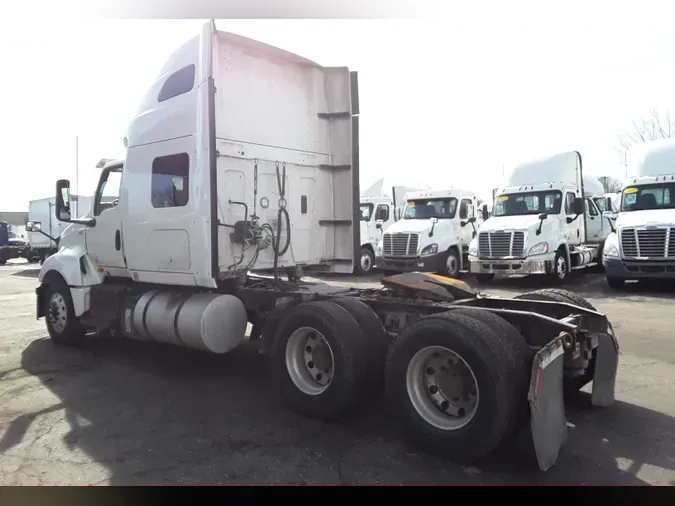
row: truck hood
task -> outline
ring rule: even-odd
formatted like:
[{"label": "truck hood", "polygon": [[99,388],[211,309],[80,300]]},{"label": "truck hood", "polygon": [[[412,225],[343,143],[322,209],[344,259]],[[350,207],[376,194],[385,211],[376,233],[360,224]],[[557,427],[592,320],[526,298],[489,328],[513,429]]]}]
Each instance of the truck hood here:
[{"label": "truck hood", "polygon": [[660,210],[649,210],[622,212],[618,215],[616,222],[616,227],[655,225],[675,225],[675,209],[662,209]]},{"label": "truck hood", "polygon": [[[488,232],[511,229],[524,230],[534,227],[538,227],[540,221],[536,215],[522,215],[518,216],[492,216],[481,225],[479,231],[482,232]],[[544,225],[545,227],[548,220],[544,220]]]},{"label": "truck hood", "polygon": [[[386,233],[422,233],[426,231],[430,231],[432,226],[430,219],[400,219],[387,228]],[[442,223],[440,219],[438,223]]]}]

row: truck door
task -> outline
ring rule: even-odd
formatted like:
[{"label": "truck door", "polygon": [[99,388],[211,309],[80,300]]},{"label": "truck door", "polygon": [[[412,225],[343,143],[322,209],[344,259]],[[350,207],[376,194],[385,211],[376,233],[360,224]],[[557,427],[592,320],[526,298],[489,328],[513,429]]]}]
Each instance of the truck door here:
[{"label": "truck door", "polygon": [[586,206],[585,204],[587,219],[587,239],[591,242],[598,242],[604,240],[603,219],[601,214],[598,210],[594,201],[590,198],[585,198]]},{"label": "truck door", "polygon": [[[375,245],[382,239],[384,231],[387,227],[389,225],[389,221],[391,217],[390,207],[389,204],[378,204],[375,213],[375,219],[372,227],[370,227],[371,234],[370,238],[373,245]],[[378,229],[375,225],[379,219],[382,223],[382,227]]]},{"label": "truck door", "polygon": [[86,229],[86,240],[87,250],[98,267],[104,268],[111,276],[127,276],[127,271],[122,246],[122,207],[119,202],[122,177],[122,166],[104,169],[101,175],[94,198],[92,214],[96,221],[95,225]]},{"label": "truck door", "polygon": [[[459,243],[463,246],[468,246],[473,238],[474,234],[474,228],[471,223],[467,223],[467,220],[475,215],[472,200],[467,198],[463,198],[460,203],[459,212],[459,234],[458,232]],[[461,223],[466,223],[463,227]]]}]

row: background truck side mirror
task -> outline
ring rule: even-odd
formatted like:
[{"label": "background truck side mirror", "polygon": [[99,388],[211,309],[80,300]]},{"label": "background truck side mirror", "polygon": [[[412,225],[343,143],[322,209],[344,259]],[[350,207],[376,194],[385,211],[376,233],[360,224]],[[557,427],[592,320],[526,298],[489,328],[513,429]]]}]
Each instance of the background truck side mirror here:
[{"label": "background truck side mirror", "polygon": [[28,221],[25,226],[25,230],[28,232],[37,232],[41,230],[41,222],[37,221]]},{"label": "background truck side mirror", "polygon": [[489,216],[487,204],[484,204],[482,207],[482,214],[483,220],[487,220]]},{"label": "background truck side mirror", "polygon": [[576,197],[574,201],[573,208],[573,213],[577,215],[581,215],[584,213],[585,209],[585,203],[583,198],[581,197]]},{"label": "background truck side mirror", "polygon": [[608,198],[605,199],[605,210],[609,211],[613,211],[613,206],[612,199],[608,197]]},{"label": "background truck side mirror", "polygon": [[70,202],[70,184],[69,180],[58,180],[56,184],[56,216],[59,221],[68,222],[71,220]]},{"label": "background truck side mirror", "polygon": [[376,223],[376,227],[377,229],[381,229],[383,225],[383,220],[379,219],[374,223]]},{"label": "background truck side mirror", "polygon": [[610,210],[607,210],[602,213],[603,217],[610,219],[614,219],[616,218],[616,214],[614,212]]}]

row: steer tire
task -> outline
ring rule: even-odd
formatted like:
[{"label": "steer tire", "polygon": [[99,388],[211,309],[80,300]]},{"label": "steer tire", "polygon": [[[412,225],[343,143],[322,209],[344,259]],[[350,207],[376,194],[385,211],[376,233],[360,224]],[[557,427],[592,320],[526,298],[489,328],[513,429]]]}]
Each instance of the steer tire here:
[{"label": "steer tire", "polygon": [[[426,451],[457,462],[471,462],[491,452],[509,435],[518,424],[527,408],[527,369],[510,348],[508,341],[504,339],[490,326],[475,317],[453,310],[424,317],[409,326],[400,333],[390,350],[386,367],[386,385],[387,395],[394,411],[407,429],[410,438]],[[478,403],[472,418],[461,427],[449,428],[425,419],[414,399],[426,392],[422,379],[425,374],[434,374],[422,370],[421,376],[408,374],[409,365],[414,363],[416,355],[433,346],[446,348],[459,355],[469,367],[478,385]],[[430,408],[429,412],[441,413]]]},{"label": "steer tire", "polygon": [[[59,277],[55,277],[47,283],[44,300],[44,311],[46,326],[51,340],[55,345],[64,346],[77,346],[81,343],[85,335],[85,330],[75,315],[73,302],[68,285]],[[55,322],[56,315],[52,316],[52,312],[56,311],[56,307],[63,316],[59,317],[62,323],[65,318],[65,325],[61,329]]]},{"label": "steer tire", "polygon": [[[275,334],[275,341],[272,356],[283,402],[293,411],[308,418],[326,421],[341,418],[353,413],[360,406],[367,379],[367,355],[363,333],[354,317],[344,308],[330,301],[314,301],[300,304],[289,310],[287,315],[280,321]],[[293,333],[302,328],[309,328],[315,331],[314,336],[321,334],[329,345],[333,356],[333,376],[327,387],[322,391],[309,391],[306,386],[304,392],[295,382],[290,371],[295,370],[287,365],[287,348]],[[317,382],[307,381],[303,384],[318,386]],[[297,370],[304,371],[304,363]]]},{"label": "steer tire", "polygon": [[[566,303],[571,304],[594,311],[598,310],[584,298],[573,292],[562,289],[541,289],[516,296],[515,299],[524,299]],[[563,376],[563,390],[565,396],[570,396],[577,392],[586,385],[592,381],[595,369],[596,351],[593,349],[593,354],[586,369],[582,375],[576,376]]]},{"label": "steer tire", "polygon": [[330,301],[347,310],[356,321],[361,329],[364,339],[363,343],[366,351],[366,385],[363,393],[366,397],[371,398],[381,393],[384,388],[384,377],[385,365],[390,339],[384,328],[380,319],[374,311],[368,305],[361,301],[350,297],[338,297]]}]

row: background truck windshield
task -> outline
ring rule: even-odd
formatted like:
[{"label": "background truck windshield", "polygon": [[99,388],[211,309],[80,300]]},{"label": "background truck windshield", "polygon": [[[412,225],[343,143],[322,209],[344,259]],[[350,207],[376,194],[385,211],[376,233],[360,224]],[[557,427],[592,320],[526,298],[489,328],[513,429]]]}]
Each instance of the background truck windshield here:
[{"label": "background truck windshield", "polygon": [[524,215],[545,213],[552,214],[559,214],[561,208],[562,196],[562,192],[557,191],[547,191],[507,194],[499,196],[495,199],[492,216],[503,216]]},{"label": "background truck windshield", "polygon": [[621,212],[642,210],[665,209],[671,209],[675,208],[675,200],[672,199],[675,194],[675,182],[663,183],[639,186],[629,187],[622,192]]},{"label": "background truck windshield", "polygon": [[443,199],[425,199],[407,200],[404,212],[404,219],[427,219],[431,218],[446,219],[451,219],[455,217],[457,205],[457,198],[445,198]]}]

